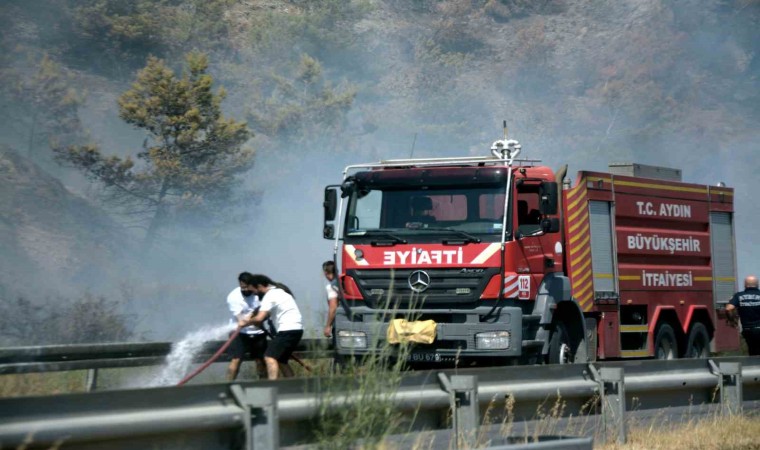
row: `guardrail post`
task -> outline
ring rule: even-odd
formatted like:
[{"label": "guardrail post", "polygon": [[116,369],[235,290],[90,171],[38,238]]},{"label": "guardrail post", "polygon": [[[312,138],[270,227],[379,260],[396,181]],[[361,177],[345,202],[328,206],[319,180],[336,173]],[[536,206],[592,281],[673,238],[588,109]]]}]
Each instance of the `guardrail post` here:
[{"label": "guardrail post", "polygon": [[274,450],[279,449],[279,417],[277,407],[277,388],[252,388],[248,390],[252,405],[258,411],[254,413],[252,424],[252,431],[251,438],[255,445],[256,450],[262,449],[269,450]]},{"label": "guardrail post", "polygon": [[85,388],[87,392],[91,392],[95,390],[97,386],[97,379],[98,375],[97,368],[92,368],[87,371],[86,379],[85,384]]},{"label": "guardrail post", "polygon": [[741,363],[739,362],[721,362],[718,364],[719,370],[719,384],[721,400],[721,410],[723,415],[741,414],[742,410],[742,402],[743,401]]},{"label": "guardrail post", "polygon": [[456,436],[457,448],[475,448],[477,439],[477,432],[479,425],[479,403],[477,389],[477,377],[472,375],[464,376],[455,375],[451,377],[450,382],[444,373],[439,373],[438,376],[444,390],[449,393],[452,416],[452,428]]},{"label": "guardrail post", "polygon": [[243,422],[245,428],[246,450],[279,450],[279,418],[277,408],[277,388],[270,387],[266,388],[248,388],[244,390],[240,385],[231,385],[230,389],[239,406],[244,409]]},{"label": "guardrail post", "polygon": [[602,408],[603,437],[606,442],[610,442],[613,435],[617,435],[617,442],[623,445],[626,441],[626,427],[625,420],[626,404],[624,378],[624,372],[622,368],[601,368],[599,371],[599,377]]}]

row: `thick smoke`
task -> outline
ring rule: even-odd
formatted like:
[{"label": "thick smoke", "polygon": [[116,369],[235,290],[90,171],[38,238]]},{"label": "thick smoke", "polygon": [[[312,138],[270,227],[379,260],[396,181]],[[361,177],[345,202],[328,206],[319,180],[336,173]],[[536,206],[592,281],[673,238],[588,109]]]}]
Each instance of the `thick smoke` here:
[{"label": "thick smoke", "polygon": [[[308,50],[323,62],[325,77],[337,83],[346,80],[359,88],[345,127],[331,137],[312,131],[296,140],[258,134],[251,143],[257,150],[255,166],[245,178],[244,187],[254,193],[233,206],[248,217],[199,238],[186,228],[163,231],[163,242],[148,256],[135,253],[129,263],[116,262],[105,288],[102,280],[81,280],[70,292],[86,288],[113,295],[129,295],[133,310],[142,318],[139,331],[151,339],[173,339],[199,327],[227,319],[224,297],[235,285],[239,271],[261,272],[292,287],[307,319],[307,326],[318,336],[325,308],[321,262],[332,257],[332,242],[321,239],[323,187],[339,182],[343,166],[380,159],[471,154],[485,155],[491,142],[501,136],[501,120],[507,120],[511,136],[521,141],[525,157],[541,159],[553,169],[568,163],[572,179],[578,170],[605,170],[610,162],[632,162],[681,168],[687,182],[714,184],[721,181],[736,189],[736,232],[739,276],[760,272],[760,263],[753,255],[756,244],[760,244],[753,158],[760,147],[758,87],[760,76],[760,5],[756,2],[700,2],[685,0],[642,2],[634,0],[593,2],[558,0],[522,9],[509,2],[448,1],[444,2],[379,2],[354,23],[342,46],[329,41],[322,46],[290,35],[293,46],[275,54],[250,56],[245,49],[237,49],[234,58],[219,52],[210,54],[213,72],[229,91],[225,112],[238,119],[255,107],[249,90],[265,72],[279,68]],[[79,62],[71,65],[90,92],[79,116],[93,138],[115,154],[134,154],[145,137],[118,120],[114,101],[128,86],[128,80]],[[88,198],[97,193],[82,177],[49,164],[44,167],[63,180],[69,189]],[[24,147],[24,135],[5,134],[2,141],[14,147]],[[247,16],[238,7],[228,12],[241,24]],[[28,19],[42,30],[50,16]],[[128,240],[139,240],[139,232],[123,230]],[[15,107],[5,104],[4,116]],[[250,79],[239,74],[251,71]]]}]

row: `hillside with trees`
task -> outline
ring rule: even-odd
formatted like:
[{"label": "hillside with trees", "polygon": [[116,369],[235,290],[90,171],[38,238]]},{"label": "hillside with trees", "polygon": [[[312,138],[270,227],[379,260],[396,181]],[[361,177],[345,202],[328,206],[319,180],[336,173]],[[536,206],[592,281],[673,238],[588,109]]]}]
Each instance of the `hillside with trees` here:
[{"label": "hillside with trees", "polygon": [[[553,167],[569,162],[571,176],[578,169],[604,169],[609,161],[630,161],[683,168],[687,181],[713,183],[721,180],[737,188],[738,221],[754,221],[752,197],[760,106],[760,0],[601,0],[70,0],[29,2],[9,0],[0,3],[0,140],[22,165],[31,165],[59,180],[66,193],[96,211],[80,222],[85,231],[90,218],[107,217],[108,228],[130,244],[116,246],[150,274],[174,270],[211,277],[215,286],[225,286],[221,272],[261,258],[276,267],[275,276],[289,277],[282,254],[310,253],[296,269],[302,277],[288,282],[304,292],[319,284],[318,265],[330,252],[320,238],[321,186],[335,182],[345,164],[382,158],[480,153],[499,135],[502,119],[532,158],[542,158]],[[31,200],[0,213],[0,224],[12,235],[42,203]],[[760,270],[747,250],[760,241],[760,232],[739,228],[740,270]],[[85,252],[95,267],[120,272],[104,246]],[[11,267],[13,258],[34,261],[18,243],[3,243],[2,267]],[[93,244],[61,225],[59,231],[39,237],[41,246],[65,234],[75,247]],[[7,294],[24,288],[10,275],[3,283]],[[256,257],[239,248],[242,238],[254,241]],[[5,178],[3,198],[22,181]],[[167,301],[171,296],[158,291],[140,293]],[[190,290],[185,277],[171,282]],[[70,276],[65,283],[83,282]]]}]

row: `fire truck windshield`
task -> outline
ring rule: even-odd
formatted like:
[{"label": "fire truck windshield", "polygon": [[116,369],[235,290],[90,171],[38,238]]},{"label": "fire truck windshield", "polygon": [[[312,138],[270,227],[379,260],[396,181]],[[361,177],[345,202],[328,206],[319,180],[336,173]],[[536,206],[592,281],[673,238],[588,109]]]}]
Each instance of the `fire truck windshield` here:
[{"label": "fire truck windshield", "polygon": [[345,238],[357,238],[375,236],[379,233],[390,233],[400,238],[418,240],[434,239],[444,236],[449,239],[464,239],[469,242],[490,241],[499,241],[502,232],[505,196],[503,185],[494,184],[493,186],[468,187],[464,186],[446,187],[431,187],[427,189],[400,189],[396,187],[386,187],[375,189],[360,188],[349,196],[345,226]]}]

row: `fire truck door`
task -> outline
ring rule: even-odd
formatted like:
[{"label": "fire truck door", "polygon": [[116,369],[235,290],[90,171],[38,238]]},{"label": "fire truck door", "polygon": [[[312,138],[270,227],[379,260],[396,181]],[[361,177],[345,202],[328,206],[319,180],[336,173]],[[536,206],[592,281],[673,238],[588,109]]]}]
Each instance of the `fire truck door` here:
[{"label": "fire truck door", "polygon": [[542,234],[540,222],[541,216],[538,207],[539,198],[538,193],[530,191],[522,192],[518,191],[517,202],[516,227],[516,236],[520,244],[524,259],[527,266],[522,268],[533,274],[543,274],[544,254],[539,235]]}]

